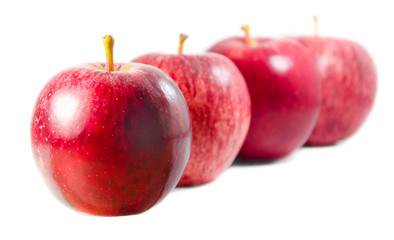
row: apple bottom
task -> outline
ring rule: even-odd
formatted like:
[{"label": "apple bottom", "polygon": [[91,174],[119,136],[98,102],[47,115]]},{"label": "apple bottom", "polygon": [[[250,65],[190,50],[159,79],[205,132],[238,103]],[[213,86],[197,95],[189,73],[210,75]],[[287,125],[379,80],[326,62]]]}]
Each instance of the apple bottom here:
[{"label": "apple bottom", "polygon": [[[141,151],[135,152],[123,152],[119,148],[114,151],[103,150],[105,147],[99,148],[102,152],[99,158],[89,158],[75,151],[68,149],[63,145],[59,147],[53,147],[50,153],[50,166],[43,166],[54,174],[46,177],[47,183],[57,198],[62,202],[82,212],[93,215],[112,216],[129,215],[144,212],[155,204],[160,201],[164,192],[168,192],[166,184],[169,182],[178,182],[179,176],[170,175],[171,172],[176,171],[181,172],[184,166],[177,165],[173,165],[173,155],[187,155],[189,152],[181,152],[168,145],[163,147],[147,148],[145,152]],[[95,146],[85,149],[93,154]],[[187,149],[187,141],[184,145],[182,149]],[[69,162],[64,163],[64,159],[69,159]],[[170,141],[173,139],[163,139],[163,141]],[[42,154],[40,158],[46,158]],[[116,159],[112,156],[118,156]]]},{"label": "apple bottom", "polygon": [[[238,157],[243,160],[256,161],[264,161],[268,162],[276,160],[286,156],[293,152],[296,148],[300,147],[300,143],[304,143],[307,139],[313,128],[310,122],[316,122],[318,116],[316,111],[312,108],[304,108],[297,111],[291,111],[291,113],[284,111],[280,114],[274,113],[258,113],[258,110],[252,111],[252,115],[251,126],[243,145],[239,153]],[[292,121],[288,121],[285,119],[292,119]]]}]

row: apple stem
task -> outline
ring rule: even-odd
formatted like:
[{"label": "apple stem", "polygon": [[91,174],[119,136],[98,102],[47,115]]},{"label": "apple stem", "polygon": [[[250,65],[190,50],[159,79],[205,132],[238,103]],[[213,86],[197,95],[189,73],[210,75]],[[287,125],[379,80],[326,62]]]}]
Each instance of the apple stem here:
[{"label": "apple stem", "polygon": [[250,35],[250,26],[247,24],[243,25],[241,28],[245,33],[246,40],[246,44],[249,46],[252,46],[256,44],[254,42]]},{"label": "apple stem", "polygon": [[113,51],[114,39],[111,35],[106,35],[102,38],[104,45],[106,54],[106,58],[107,62],[106,61],[106,66],[109,72],[114,71],[113,55]]},{"label": "apple stem", "polygon": [[316,15],[314,15],[313,18],[315,26],[315,34],[317,37],[318,33],[318,16]]},{"label": "apple stem", "polygon": [[189,36],[183,33],[181,33],[179,37],[179,43],[178,50],[178,54],[182,54],[183,52],[183,46],[185,41]]}]

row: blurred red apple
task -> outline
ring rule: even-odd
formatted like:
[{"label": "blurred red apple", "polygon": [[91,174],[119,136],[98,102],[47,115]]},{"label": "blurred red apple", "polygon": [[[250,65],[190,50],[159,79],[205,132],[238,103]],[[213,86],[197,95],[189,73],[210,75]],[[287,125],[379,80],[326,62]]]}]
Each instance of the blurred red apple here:
[{"label": "blurred red apple", "polygon": [[[320,37],[316,35],[308,37],[297,37],[296,40],[305,46],[316,63],[322,87],[322,105],[319,117],[316,125],[312,133],[307,142],[308,145],[330,145],[349,137],[359,129],[366,119],[372,108],[376,94],[377,84],[377,77],[375,67],[373,61],[367,51],[358,43],[350,40],[327,37]],[[315,18],[316,24],[317,27],[317,18]]]},{"label": "blurred red apple", "polygon": [[182,54],[183,43],[187,36],[180,34],[179,54],[149,54],[138,57],[132,61],[153,65],[161,69],[174,79],[184,95],[190,111],[193,133],[191,152],[191,156],[181,179],[178,185],[188,185],[208,183],[217,178],[234,160],[245,138],[250,122],[250,99],[247,87],[242,75],[233,63],[228,59],[218,54],[210,53],[199,55],[186,55]]},{"label": "blurred red apple", "polygon": [[208,51],[222,54],[232,60],[240,70],[244,76],[248,86],[252,102],[252,116],[250,129],[240,152],[239,156],[245,159],[271,160],[286,156],[299,147],[303,145],[309,136],[316,122],[320,107],[321,91],[314,63],[304,47],[296,41],[289,39],[251,38],[249,32],[249,26],[245,25],[242,29],[246,32],[246,37],[237,37],[226,39],[212,46]]},{"label": "blurred red apple", "polygon": [[108,71],[102,63],[85,64],[64,70],[52,77],[41,92],[35,105],[31,125],[32,150],[37,164],[46,182],[58,199],[78,210],[88,214],[110,216],[134,214],[145,211],[164,198],[177,184],[185,167],[190,154],[191,130],[189,115],[185,100],[176,84],[161,70],[147,65],[135,63],[113,64],[112,57],[113,38],[106,35],[103,39],[106,47]]}]

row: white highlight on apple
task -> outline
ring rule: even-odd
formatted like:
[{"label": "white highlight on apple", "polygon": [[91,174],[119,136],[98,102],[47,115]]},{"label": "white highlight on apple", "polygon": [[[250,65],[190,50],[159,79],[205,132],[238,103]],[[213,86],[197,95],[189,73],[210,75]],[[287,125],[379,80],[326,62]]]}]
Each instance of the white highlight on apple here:
[{"label": "white highlight on apple", "polygon": [[72,95],[68,93],[62,93],[64,94],[59,94],[55,99],[52,106],[52,112],[56,118],[57,122],[64,126],[65,125],[71,121],[72,121],[77,111],[78,107],[78,102],[77,98]]},{"label": "white highlight on apple", "polygon": [[159,85],[161,89],[165,94],[167,99],[171,101],[174,101],[174,99],[177,99],[177,93],[175,92],[175,88],[166,81],[161,81],[160,80]]},{"label": "white highlight on apple", "polygon": [[84,124],[86,119],[83,119],[87,116],[82,116],[79,112],[81,103],[80,98],[73,93],[61,92],[55,95],[51,107],[51,112],[52,118],[49,124],[52,128],[58,130],[57,134],[59,134],[65,138],[70,139],[76,136],[83,130],[84,126],[80,124]]},{"label": "white highlight on apple", "polygon": [[[342,65],[341,64],[337,64],[335,63],[335,59],[331,57],[327,54],[323,55],[321,55],[317,60],[317,67],[320,73],[324,75],[326,74],[328,69],[329,69],[328,65],[334,66],[337,68],[341,68]],[[338,69],[338,71],[343,71],[340,69]]]},{"label": "white highlight on apple", "polygon": [[212,70],[213,75],[217,76],[221,76],[219,77],[214,78],[218,80],[219,80],[221,85],[228,85],[230,81],[231,77],[230,72],[223,68],[219,67],[211,67],[211,72]]},{"label": "white highlight on apple", "polygon": [[293,66],[293,62],[292,61],[289,57],[281,55],[274,55],[269,58],[269,64],[272,69],[276,72],[280,74],[284,74],[285,73]]}]

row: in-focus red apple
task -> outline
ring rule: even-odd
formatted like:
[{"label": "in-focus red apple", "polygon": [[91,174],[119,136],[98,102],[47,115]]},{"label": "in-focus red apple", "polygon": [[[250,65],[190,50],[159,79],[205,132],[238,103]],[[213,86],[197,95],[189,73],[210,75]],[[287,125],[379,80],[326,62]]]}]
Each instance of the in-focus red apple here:
[{"label": "in-focus red apple", "polygon": [[112,52],[113,40],[111,36],[105,36],[103,40],[106,47],[107,65],[100,63],[85,64],[64,70],[52,77],[41,92],[36,102],[31,123],[31,136],[33,153],[37,164],[46,182],[59,200],[86,214],[109,216],[135,214],[145,211],[164,198],[177,184],[185,167],[190,154],[191,136],[191,127],[187,105],[181,92],[171,78],[160,70],[151,66],[137,63],[113,64]]},{"label": "in-focus red apple", "polygon": [[315,125],[319,111],[321,96],[321,91],[314,63],[304,47],[296,41],[289,39],[251,38],[249,32],[249,25],[241,27],[246,32],[246,37],[237,37],[226,39],[212,46],[208,51],[222,54],[232,60],[241,71],[247,83],[252,101],[252,116],[250,129],[240,152],[239,156],[245,159],[273,160],[287,155],[305,143]]},{"label": "in-focus red apple", "polygon": [[[377,76],[374,64],[372,59],[368,53],[359,43],[345,39],[341,39],[329,37],[320,37],[316,36],[302,37],[295,38],[308,49],[310,55],[314,58],[321,81],[322,89],[322,105],[319,117],[316,125],[312,133],[307,142],[307,145],[332,145],[351,136],[359,129],[366,119],[372,108],[376,94],[377,84]],[[316,28],[317,30],[317,19],[315,16]]]},{"label": "in-focus red apple", "polygon": [[191,156],[181,179],[178,185],[190,185],[208,183],[215,179],[233,162],[244,140],[250,123],[250,99],[247,87],[242,75],[233,63],[228,59],[218,54],[210,53],[199,55],[186,55],[182,54],[183,43],[187,36],[181,33],[179,48],[179,54],[149,54],[138,57],[132,61],[153,65],[161,69],[174,79],[184,95],[190,111],[193,133],[191,152]]}]

